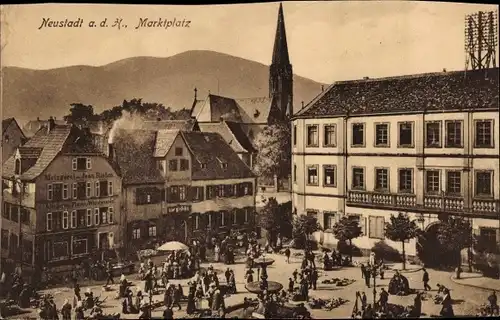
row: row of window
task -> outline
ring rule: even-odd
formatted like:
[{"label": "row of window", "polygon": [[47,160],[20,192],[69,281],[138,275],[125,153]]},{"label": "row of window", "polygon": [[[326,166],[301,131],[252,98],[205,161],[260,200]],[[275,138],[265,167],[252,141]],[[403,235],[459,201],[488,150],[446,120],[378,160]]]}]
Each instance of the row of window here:
[{"label": "row of window", "polygon": [[[385,239],[385,226],[386,222],[384,216],[368,216],[368,226],[366,223],[366,218],[358,214],[349,214],[347,217],[354,220],[358,222],[361,228],[363,235],[368,235],[369,238],[378,239]],[[324,230],[332,229],[335,224],[339,221],[340,217],[336,212],[324,211],[323,214],[323,226]],[[482,227],[478,229],[479,235],[485,239],[487,243],[495,244],[497,242],[496,235],[497,230],[494,228]],[[318,211],[314,210],[308,210],[306,214],[317,216]]]},{"label": "row of window", "polygon": [[[425,172],[425,190],[427,194],[439,194],[442,190],[448,194],[458,196],[462,195],[462,172],[459,170],[445,170],[446,177],[445,181],[446,185],[444,190],[441,185],[441,170],[437,169],[427,169]],[[489,170],[475,170],[474,174],[475,180],[475,196],[493,196],[493,171]],[[414,169],[410,168],[398,168],[398,193],[414,193]],[[386,192],[390,191],[390,168],[374,168],[375,178],[375,183],[374,187],[375,191]],[[366,175],[364,167],[352,167],[352,181],[351,188],[354,190],[366,190]],[[323,187],[336,187],[336,165],[323,165]],[[307,184],[313,186],[319,186],[319,165],[311,165],[307,167]],[[296,181],[296,167],[294,164],[294,181]]]},{"label": "row of window", "polygon": [[2,217],[8,220],[15,222],[19,222],[19,218],[21,222],[23,224],[29,225],[30,221],[30,214],[29,210],[23,207],[19,207],[19,206],[4,202],[4,206],[2,214]]},{"label": "row of window", "polygon": [[[250,215],[254,208],[237,209],[233,212],[225,211],[215,212],[211,214],[201,214],[197,213],[193,214],[193,230],[199,230],[210,229],[214,227],[224,227],[234,225],[240,225],[249,223]],[[157,236],[157,225],[149,225],[147,228],[147,232],[145,235],[146,228],[136,227],[132,229],[132,239],[136,240],[139,239],[148,237],[153,238]]]},{"label": "row of window", "polygon": [[253,195],[253,184],[250,182],[244,182],[244,183],[225,185],[193,186],[180,185],[178,186],[171,186],[166,189],[154,188],[156,187],[140,188],[136,189],[135,195],[136,203],[137,205],[150,204],[157,204],[163,202],[174,203],[191,201],[195,202],[207,200],[211,200],[217,198],[232,198]]},{"label": "row of window", "polygon": [[45,241],[44,246],[44,257],[46,261],[53,261],[66,260],[70,258],[70,254],[73,257],[86,256],[89,252],[89,241],[87,236],[81,236],[75,235],[71,237],[71,241],[64,240],[50,241],[52,240]]},{"label": "row of window", "polygon": [[[19,237],[16,233],[2,228],[1,233],[1,248],[8,251],[10,256],[14,256],[19,253]],[[26,239],[22,238],[23,248],[22,252],[23,256],[23,261],[29,263],[33,262],[32,261],[33,245],[33,241]]]},{"label": "row of window", "polygon": [[113,196],[113,181],[104,180],[102,181],[88,182],[75,182],[71,184],[65,183],[52,183],[47,185],[47,200],[52,201],[59,201],[71,199],[79,200],[84,199],[106,197]]},{"label": "row of window", "polygon": [[[443,121],[425,121],[425,146],[429,148],[442,148],[443,144],[447,148],[462,148],[464,136],[462,120],[445,120],[443,129]],[[489,148],[494,147],[493,130],[493,120],[474,120],[474,148]],[[413,148],[415,137],[414,133],[415,121],[406,121],[404,122],[398,122],[398,138],[397,145],[401,148]],[[390,123],[386,122],[375,123],[374,134],[374,147],[390,147],[391,144]],[[357,122],[352,124],[351,147],[366,147],[366,123]],[[323,126],[323,147],[336,147],[337,143],[337,130],[335,124],[328,124]],[[319,147],[319,125],[307,125],[306,147]],[[296,146],[297,129],[294,125],[293,142]]]},{"label": "row of window", "polygon": [[50,212],[46,214],[46,232],[55,231],[95,226],[106,224],[114,224],[114,212],[113,207],[102,207],[100,208],[88,209],[74,210],[70,212],[69,211],[55,212]]},{"label": "row of window", "polygon": [[85,157],[75,157],[73,158],[72,159],[72,170],[75,171],[90,170],[92,169],[92,165],[91,158]]}]

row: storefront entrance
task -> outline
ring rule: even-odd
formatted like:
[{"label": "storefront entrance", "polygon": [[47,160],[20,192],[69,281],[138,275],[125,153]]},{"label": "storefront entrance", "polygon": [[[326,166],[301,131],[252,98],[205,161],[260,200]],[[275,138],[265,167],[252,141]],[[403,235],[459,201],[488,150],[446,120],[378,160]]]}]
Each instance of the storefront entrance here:
[{"label": "storefront entrance", "polygon": [[165,221],[165,236],[164,234],[165,241],[178,241],[184,243],[186,242],[187,235],[186,233],[187,229],[187,225],[183,217],[179,215],[174,216],[170,217]]}]

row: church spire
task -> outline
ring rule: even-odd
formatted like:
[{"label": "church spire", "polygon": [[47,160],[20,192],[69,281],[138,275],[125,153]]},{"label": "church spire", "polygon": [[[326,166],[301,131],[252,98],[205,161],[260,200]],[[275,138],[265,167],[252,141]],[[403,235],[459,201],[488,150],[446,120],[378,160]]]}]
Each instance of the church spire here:
[{"label": "church spire", "polygon": [[272,58],[272,62],[270,66],[269,81],[269,96],[272,100],[272,102],[270,113],[270,119],[267,120],[273,122],[279,121],[278,122],[286,121],[293,113],[293,73],[289,58],[283,10],[282,4],[280,3],[278,14],[278,19]]},{"label": "church spire", "polygon": [[287,43],[285,26],[283,10],[282,4],[280,3],[278,14],[277,26],[274,45],[273,51],[272,64],[283,65],[290,64],[290,62]]}]

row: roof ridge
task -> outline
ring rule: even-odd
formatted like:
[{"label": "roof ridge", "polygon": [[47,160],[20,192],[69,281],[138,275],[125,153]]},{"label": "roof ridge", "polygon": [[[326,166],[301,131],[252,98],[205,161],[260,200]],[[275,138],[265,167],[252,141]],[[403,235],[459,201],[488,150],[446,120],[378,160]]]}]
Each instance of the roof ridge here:
[{"label": "roof ridge", "polygon": [[448,75],[455,75],[461,73],[467,74],[468,73],[485,73],[492,70],[499,70],[499,68],[487,68],[489,69],[473,70],[456,70],[448,71],[430,72],[415,74],[410,74],[390,76],[373,78],[366,77],[368,78],[345,80],[336,81],[332,84],[345,84],[367,82],[372,82],[392,80],[397,80],[416,79],[426,77],[434,77]]}]

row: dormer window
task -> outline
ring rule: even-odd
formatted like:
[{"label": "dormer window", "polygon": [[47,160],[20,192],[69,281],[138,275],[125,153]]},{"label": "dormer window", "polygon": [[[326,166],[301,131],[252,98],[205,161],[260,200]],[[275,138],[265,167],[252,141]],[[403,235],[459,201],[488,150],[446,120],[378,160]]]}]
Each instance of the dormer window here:
[{"label": "dormer window", "polygon": [[254,114],[254,118],[258,118],[260,114],[260,111],[259,110],[255,110]]},{"label": "dormer window", "polygon": [[15,173],[16,175],[20,175],[21,173],[21,160],[19,159],[15,159]]},{"label": "dormer window", "polygon": [[206,163],[201,163],[201,167],[202,169],[206,169],[207,167]]},{"label": "dormer window", "polygon": [[217,157],[217,161],[218,160],[220,164],[223,169],[227,169],[228,165],[227,162],[226,162],[221,159]]}]

